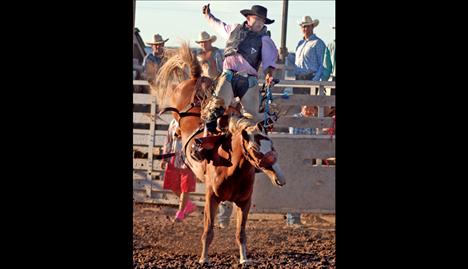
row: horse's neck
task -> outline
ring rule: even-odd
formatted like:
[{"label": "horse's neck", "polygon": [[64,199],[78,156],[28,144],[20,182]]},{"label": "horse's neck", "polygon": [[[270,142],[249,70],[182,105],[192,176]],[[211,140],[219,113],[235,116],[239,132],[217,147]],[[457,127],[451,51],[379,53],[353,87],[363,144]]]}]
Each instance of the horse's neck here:
[{"label": "horse's neck", "polygon": [[242,141],[242,137],[240,133],[232,135],[230,141],[230,149],[226,149],[228,152],[222,150],[218,150],[218,152],[222,151],[221,157],[229,160],[231,165],[213,167],[211,161],[207,166],[206,172],[207,179],[211,179],[211,182],[214,193],[223,200],[228,200],[233,201],[242,197],[246,197],[245,195],[251,191],[255,177],[255,173],[253,167],[243,154],[242,147],[240,143]]},{"label": "horse's neck", "polygon": [[191,103],[191,96],[178,96],[173,99],[175,99],[180,102],[173,102],[173,105],[171,105],[180,111],[178,112],[187,112],[184,110],[188,109]]},{"label": "horse's neck", "polygon": [[236,132],[238,133],[233,134],[231,140],[232,157],[232,161],[233,167],[236,167],[240,165],[245,166],[252,166],[244,154],[242,147],[243,138],[240,132]]},{"label": "horse's neck", "polygon": [[194,117],[190,117],[198,120],[194,121],[189,121],[188,118],[184,118],[182,121],[183,127],[181,127],[181,133],[183,141],[187,141],[192,138],[192,137],[197,130],[201,127],[200,120],[201,119]]}]

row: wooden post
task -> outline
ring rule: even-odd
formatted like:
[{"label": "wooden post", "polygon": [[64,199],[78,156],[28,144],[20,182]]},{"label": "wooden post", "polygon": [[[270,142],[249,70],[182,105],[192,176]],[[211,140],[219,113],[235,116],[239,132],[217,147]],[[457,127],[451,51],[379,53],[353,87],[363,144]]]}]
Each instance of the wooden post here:
[{"label": "wooden post", "polygon": [[[317,117],[319,118],[323,118],[324,116],[324,107],[322,106],[318,106],[318,113]],[[319,86],[318,95],[321,96],[325,95],[325,89],[323,84],[320,84]],[[316,128],[316,134],[318,135],[322,135],[323,133],[322,128]],[[316,165],[318,166],[322,166],[322,159],[316,159]]]},{"label": "wooden post", "polygon": [[288,53],[286,46],[287,27],[288,7],[288,0],[283,0],[282,22],[281,35],[281,39],[280,56],[279,54],[280,59],[280,63],[285,63],[285,59]]},{"label": "wooden post", "polygon": [[155,138],[155,134],[156,114],[156,98],[152,96],[150,112],[150,118],[151,116],[148,144],[148,155],[147,176],[147,180],[148,184],[146,189],[146,193],[149,199],[150,197],[151,199],[152,184],[153,158],[153,150]]},{"label": "wooden post", "polygon": [[136,7],[136,0],[133,0],[133,24],[132,29],[136,28],[135,27],[135,17],[136,11],[135,13]]},{"label": "wooden post", "polygon": [[[318,114],[317,116],[321,118],[324,117],[324,107],[322,106],[318,106]],[[325,95],[325,89],[323,84],[320,84],[319,86],[318,95],[321,96]],[[317,132],[317,134],[322,134],[322,133],[321,129],[317,129],[320,130],[320,133]]]}]

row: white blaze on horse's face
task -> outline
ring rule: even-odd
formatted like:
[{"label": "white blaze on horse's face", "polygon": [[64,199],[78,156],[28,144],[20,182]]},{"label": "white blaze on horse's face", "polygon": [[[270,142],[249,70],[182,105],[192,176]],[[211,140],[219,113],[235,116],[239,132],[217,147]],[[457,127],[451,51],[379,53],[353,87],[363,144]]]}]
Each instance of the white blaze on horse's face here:
[{"label": "white blaze on horse's face", "polygon": [[283,172],[278,164],[277,159],[277,155],[276,150],[275,152],[274,149],[265,154],[262,163],[268,164],[265,166],[260,166],[260,168],[270,179],[273,184],[281,187],[282,186],[286,184],[286,180]]},{"label": "white blaze on horse's face", "polygon": [[260,142],[260,152],[265,155],[267,153],[271,151],[272,151],[272,141],[268,139],[261,139]]}]

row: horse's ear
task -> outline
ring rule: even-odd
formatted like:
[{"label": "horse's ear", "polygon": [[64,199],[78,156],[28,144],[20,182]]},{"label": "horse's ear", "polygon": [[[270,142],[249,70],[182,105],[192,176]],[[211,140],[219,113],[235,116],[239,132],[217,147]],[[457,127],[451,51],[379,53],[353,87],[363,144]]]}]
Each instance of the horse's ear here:
[{"label": "horse's ear", "polygon": [[246,130],[244,129],[242,129],[241,133],[244,140],[249,141],[249,136]]},{"label": "horse's ear", "polygon": [[260,133],[266,133],[265,127],[263,125],[264,121],[259,121],[258,123],[257,121],[256,127]]},{"label": "horse's ear", "polygon": [[257,121],[256,128],[260,131],[264,130],[263,129],[263,121],[259,121],[258,123]]}]

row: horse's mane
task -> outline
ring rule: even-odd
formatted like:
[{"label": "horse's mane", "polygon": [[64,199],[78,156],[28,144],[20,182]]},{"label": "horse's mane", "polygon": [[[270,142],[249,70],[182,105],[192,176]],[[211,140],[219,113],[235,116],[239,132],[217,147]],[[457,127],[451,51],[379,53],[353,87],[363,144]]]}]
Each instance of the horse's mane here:
[{"label": "horse's mane", "polygon": [[251,134],[260,133],[258,134],[263,134],[263,133],[258,127],[256,123],[250,119],[245,117],[235,116],[236,115],[229,117],[229,121],[228,130],[231,134],[234,134],[243,130],[247,131]]},{"label": "horse's mane", "polygon": [[164,104],[166,99],[172,95],[178,84],[185,80],[191,79],[196,81],[201,75],[201,67],[197,60],[193,55],[189,47],[188,42],[183,42],[175,54],[166,61],[158,71],[154,83],[150,84],[152,94],[156,96],[158,104],[160,105]]},{"label": "horse's mane", "polygon": [[233,134],[249,127],[255,127],[255,123],[249,119],[244,117],[232,116],[231,116],[229,120],[229,123],[228,128],[229,132]]}]

